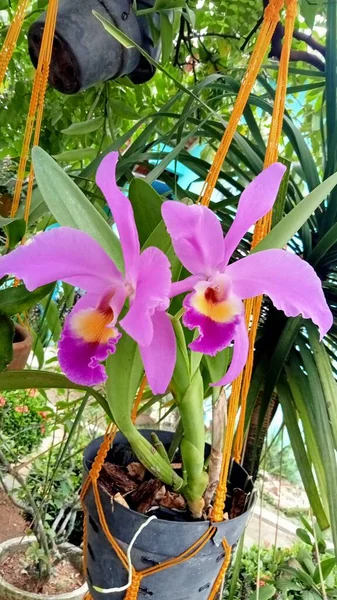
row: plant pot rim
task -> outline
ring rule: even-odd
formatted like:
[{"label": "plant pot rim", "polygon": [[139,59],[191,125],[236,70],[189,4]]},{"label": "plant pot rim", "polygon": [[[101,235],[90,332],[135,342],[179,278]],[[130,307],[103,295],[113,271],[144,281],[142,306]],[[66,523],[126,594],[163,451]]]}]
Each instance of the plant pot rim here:
[{"label": "plant pot rim", "polygon": [[[7,582],[4,577],[0,575],[0,596],[4,594],[4,599],[9,598],[15,600],[18,598],[30,600],[83,600],[88,590],[87,583],[85,582],[77,589],[67,593],[57,594],[38,594],[30,592],[27,592]],[[18,546],[22,548],[31,544],[36,540],[35,536],[26,536],[24,537],[17,537],[0,543],[0,561],[1,563],[1,558],[11,553],[12,550]],[[68,543],[60,544],[60,548],[66,550],[70,553],[71,549],[76,555],[80,549]]]},{"label": "plant pot rim", "polygon": [[17,351],[25,349],[32,344],[32,337],[28,329],[18,324],[15,324],[15,331],[19,333],[22,339],[18,342],[13,342],[13,349]]},{"label": "plant pot rim", "polygon": [[[251,497],[244,512],[237,516],[229,520],[224,520],[218,523],[213,522],[209,519],[205,520],[187,521],[174,521],[160,517],[153,522],[153,525],[170,526],[179,524],[181,526],[195,528],[198,526],[204,528],[205,524],[210,524],[217,527],[225,523],[235,524],[242,520],[247,512],[251,511],[251,517],[253,514],[253,508],[257,501],[257,492],[256,488],[252,483]],[[131,513],[138,516],[139,519],[143,521],[147,521],[150,515],[137,512],[131,508],[127,507],[120,503],[115,503],[115,508],[122,516],[123,512],[126,516]],[[86,447],[84,451],[83,464],[86,475],[90,474],[87,464],[87,450],[99,440],[103,442],[104,436],[99,436],[90,442]],[[234,463],[239,466],[242,471],[246,472],[239,463]],[[143,432],[151,430],[147,429],[138,429]],[[161,430],[161,433],[172,433],[162,430]],[[249,476],[247,472],[247,479]],[[123,435],[120,431],[119,434]]]}]

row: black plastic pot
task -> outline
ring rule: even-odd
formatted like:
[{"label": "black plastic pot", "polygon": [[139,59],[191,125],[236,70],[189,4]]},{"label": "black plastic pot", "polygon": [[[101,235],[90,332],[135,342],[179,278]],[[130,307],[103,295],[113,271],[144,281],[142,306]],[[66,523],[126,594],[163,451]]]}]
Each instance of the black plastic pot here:
[{"label": "black plastic pot", "polygon": [[[232,492],[236,488],[240,488],[251,494],[246,511],[238,517],[216,525],[218,530],[214,537],[193,559],[143,579],[138,597],[139,600],[149,598],[153,600],[207,600],[213,584],[224,559],[222,540],[224,536],[230,545],[236,544],[244,530],[252,513],[255,494],[251,480],[240,465],[233,463],[229,485],[226,510],[230,510]],[[140,534],[131,552],[132,562],[136,570],[140,571],[180,554],[192,545],[209,527],[209,521],[173,521],[160,518],[151,522]],[[121,587],[127,583],[128,575],[105,536],[100,526],[93,494],[91,488],[86,496],[88,542],[86,550],[88,570],[87,575],[90,592],[94,600],[124,600],[125,592],[103,594],[94,590],[93,585],[107,590],[113,587]],[[109,495],[100,489],[102,505],[110,531],[121,547],[126,550],[135,533],[148,517],[127,508],[118,503],[114,503]],[[123,466],[135,459],[123,435],[118,434],[108,456],[107,460]],[[84,454],[84,471],[86,476],[96,455],[103,438],[98,438],[87,447]],[[157,432],[161,440],[168,447],[173,435],[168,432]],[[151,431],[143,430],[142,434],[149,440]]]},{"label": "black plastic pot", "polygon": [[[73,94],[101,82],[128,74],[134,83],[143,83],[151,78],[156,70],[147,62],[135,48],[127,49],[105,30],[99,20],[92,14],[93,10],[99,13],[132,39],[152,56],[157,58],[160,49],[154,46],[147,20],[143,17],[136,18],[130,0],[60,0],[57,19],[49,79],[49,83],[59,91],[65,94]],[[45,22],[46,13],[43,13],[30,27],[28,35],[29,53],[35,68],[37,65]],[[152,7],[155,0],[141,0],[138,4],[138,8]]]}]

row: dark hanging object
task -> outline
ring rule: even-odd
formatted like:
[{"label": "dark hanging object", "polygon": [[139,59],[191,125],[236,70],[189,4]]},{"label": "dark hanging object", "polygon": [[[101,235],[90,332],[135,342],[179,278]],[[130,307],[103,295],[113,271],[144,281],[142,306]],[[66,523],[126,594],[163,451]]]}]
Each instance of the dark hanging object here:
[{"label": "dark hanging object", "polygon": [[[136,84],[144,83],[154,75],[155,69],[135,48],[127,49],[105,30],[100,21],[93,15],[93,11],[97,12],[131,38],[151,56],[157,59],[161,48],[155,47],[147,20],[143,17],[136,17],[130,0],[60,0],[50,70],[49,83],[60,92],[66,94],[74,94],[101,82],[127,75]],[[30,27],[28,35],[29,53],[34,66],[37,66],[46,16],[44,12]],[[138,5],[138,9],[152,7],[155,0],[142,0]]]}]

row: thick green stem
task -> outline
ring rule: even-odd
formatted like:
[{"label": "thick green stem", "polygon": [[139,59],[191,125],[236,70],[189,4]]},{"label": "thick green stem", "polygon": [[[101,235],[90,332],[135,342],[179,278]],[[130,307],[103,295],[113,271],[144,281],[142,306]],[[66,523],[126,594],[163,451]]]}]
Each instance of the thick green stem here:
[{"label": "thick green stem", "polygon": [[181,397],[177,390],[176,395],[177,406],[180,412],[184,432],[181,444],[181,451],[185,476],[185,484],[184,493],[192,513],[196,518],[200,518],[204,505],[203,495],[208,483],[208,477],[204,469],[205,434],[204,423],[203,400],[204,396],[203,389],[203,380],[199,369],[197,369],[188,388]]}]

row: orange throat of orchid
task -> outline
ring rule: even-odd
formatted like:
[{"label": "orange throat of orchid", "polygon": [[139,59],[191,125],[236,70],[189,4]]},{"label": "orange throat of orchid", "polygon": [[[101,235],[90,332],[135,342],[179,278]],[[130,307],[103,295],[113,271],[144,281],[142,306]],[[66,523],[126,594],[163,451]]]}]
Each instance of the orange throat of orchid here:
[{"label": "orange throat of orchid", "polygon": [[242,313],[242,304],[241,300],[232,294],[226,294],[221,285],[209,286],[206,286],[204,281],[202,284],[198,284],[195,288],[196,292],[191,299],[191,304],[194,309],[205,316],[218,323],[231,323],[236,317]]},{"label": "orange throat of orchid", "polygon": [[109,306],[103,310],[98,308],[96,309],[88,309],[80,311],[73,316],[71,325],[72,329],[76,336],[80,338],[87,343],[103,344],[107,343],[110,339],[117,337],[118,331],[112,325],[114,315],[113,311]]}]

